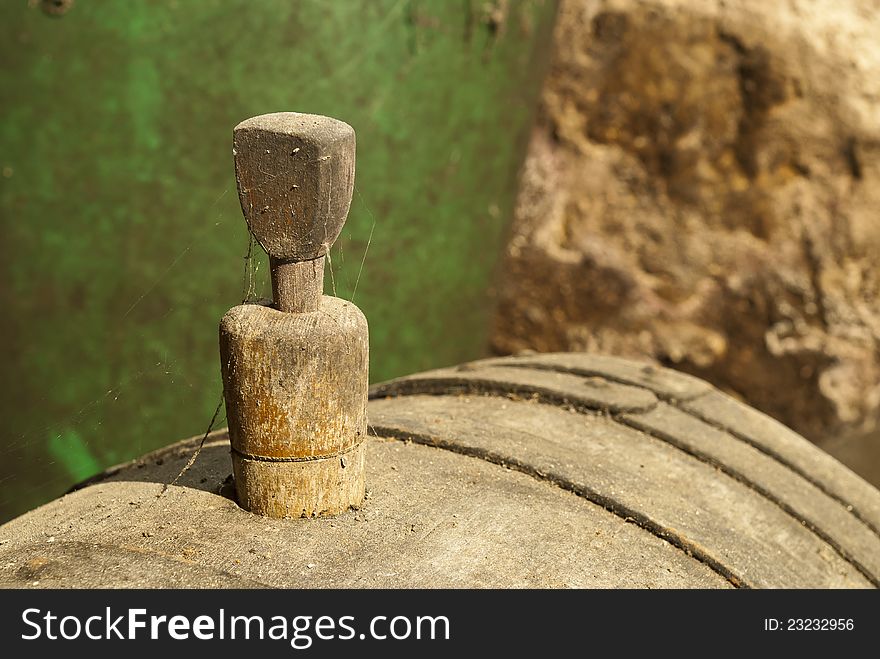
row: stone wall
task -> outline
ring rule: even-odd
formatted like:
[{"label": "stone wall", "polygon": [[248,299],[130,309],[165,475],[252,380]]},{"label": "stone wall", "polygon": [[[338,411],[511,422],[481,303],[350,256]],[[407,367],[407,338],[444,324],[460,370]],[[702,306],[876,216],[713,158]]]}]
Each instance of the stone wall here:
[{"label": "stone wall", "polygon": [[[579,350],[650,358],[706,378],[827,447],[851,441],[870,444],[880,410],[880,116],[880,15],[867,0],[806,0],[774,3],[762,0],[564,0],[557,25],[555,60],[547,81],[523,176],[493,331],[495,352]],[[880,459],[879,441],[866,449]],[[867,476],[874,466],[852,465]]]}]

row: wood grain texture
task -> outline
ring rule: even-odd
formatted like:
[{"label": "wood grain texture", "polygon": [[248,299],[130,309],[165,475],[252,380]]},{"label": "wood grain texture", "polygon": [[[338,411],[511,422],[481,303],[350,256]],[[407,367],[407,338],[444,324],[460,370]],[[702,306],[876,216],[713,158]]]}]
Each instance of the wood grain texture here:
[{"label": "wood grain texture", "polygon": [[368,383],[368,332],[366,320],[356,305],[324,295],[316,312],[291,314],[261,305],[241,305],[230,310],[222,319],[220,329],[221,368],[239,500],[251,511],[273,516],[308,516],[341,512],[363,498],[363,459],[357,449],[366,436],[366,394]]},{"label": "wood grain texture", "polygon": [[[730,413],[723,429],[684,409],[717,395],[712,388],[663,368],[648,373],[636,362],[605,357],[560,356],[527,366],[517,359],[491,359],[374,386],[368,408],[370,436],[363,444],[367,497],[357,508],[326,519],[270,519],[247,513],[233,500],[226,431],[210,436],[196,464],[156,502],[156,494],[175,477],[202,439],[198,436],[114,469],[84,488],[0,528],[0,584],[14,586],[35,580],[27,565],[40,563],[40,587],[200,585],[310,587],[526,587],[869,588],[878,584],[880,536],[863,520],[880,509],[880,493],[866,485],[856,491],[862,516],[846,498],[853,474],[829,458],[820,479],[805,462],[801,472],[741,437],[756,419]],[[96,544],[108,547],[120,569],[108,571],[100,558],[90,563]],[[784,440],[789,457],[812,445],[793,433]],[[840,493],[840,500],[814,484],[819,481]],[[313,463],[265,462],[272,468]]]},{"label": "wood grain texture", "polygon": [[233,475],[240,502],[245,509],[273,518],[292,517],[310,517],[322,514],[337,514],[362,501],[365,493],[363,442],[334,457],[303,461],[271,461],[248,458],[233,452]]},{"label": "wood grain texture", "polygon": [[792,474],[789,467],[751,445],[673,406],[661,403],[654,409],[644,413],[622,415],[618,420],[678,447],[710,465],[718,468],[775,503],[790,515],[828,543],[851,562],[877,586],[880,581],[880,546],[877,535],[872,528],[808,479]]},{"label": "wood grain texture", "polygon": [[[497,395],[471,398],[414,395],[401,399],[376,400],[371,406],[371,425],[378,434],[438,446],[537,475],[580,495],[659,536],[710,566],[739,587],[773,587],[784,583],[792,587],[862,587],[870,584],[861,573],[793,516],[736,480],[660,440],[627,427],[606,416],[577,414],[554,405],[510,401]],[[874,550],[880,550],[880,540],[875,535],[869,539]],[[824,555],[823,561],[805,561],[800,557]]]},{"label": "wood grain texture", "polygon": [[285,261],[270,257],[270,266],[273,295],[273,308],[289,313],[300,313],[313,312],[318,310],[323,293],[324,271],[325,258],[322,256],[315,259],[304,261]]},{"label": "wood grain texture", "polygon": [[[652,588],[731,588],[731,584],[705,565],[638,526],[625,523],[604,508],[540,479],[474,458],[417,444],[370,438],[366,444],[369,497],[360,508],[334,517],[275,519],[250,514],[214,491],[229,473],[228,444],[224,433],[204,448],[195,473],[188,472],[185,486],[172,487],[157,506],[158,480],[183,465],[192,449],[177,445],[115,475],[111,480],[88,487],[0,528],[0,538],[9,541],[0,547],[0,587],[20,587],[33,581],[23,568],[36,559],[45,559],[38,587],[154,587],[166,584],[188,587],[252,587],[253,583],[282,588],[463,588],[496,587],[520,588],[605,587]],[[113,557],[116,566],[106,570],[107,558],[92,558],[96,553]],[[47,546],[44,531],[56,539]]]},{"label": "wood grain texture", "polygon": [[334,118],[287,112],[252,117],[234,128],[234,148],[236,177],[241,205],[252,233],[264,250],[274,258],[301,261],[325,255],[338,236],[347,217],[353,192],[355,167],[355,133],[351,126]]}]

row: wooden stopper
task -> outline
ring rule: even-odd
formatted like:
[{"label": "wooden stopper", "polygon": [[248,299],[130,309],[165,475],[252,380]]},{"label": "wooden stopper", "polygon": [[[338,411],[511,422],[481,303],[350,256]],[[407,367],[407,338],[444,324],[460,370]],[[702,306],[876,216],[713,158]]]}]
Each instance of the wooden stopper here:
[{"label": "wooden stopper", "polygon": [[323,292],[324,268],[324,256],[308,261],[288,261],[275,259],[270,257],[270,268],[273,290],[273,305],[278,309],[285,312],[298,313],[317,311]]},{"label": "wooden stopper", "polygon": [[308,516],[339,513],[361,502],[364,495],[363,441],[366,436],[366,408],[368,381],[368,327],[362,312],[352,303],[322,295],[324,258],[345,222],[353,191],[355,146],[353,129],[345,123],[325,117],[286,112],[251,118],[234,129],[234,151],[238,189],[244,215],[255,238],[269,254],[274,297],[272,306],[240,305],[227,312],[220,324],[221,364],[236,490],[240,504],[250,511],[273,517]]}]

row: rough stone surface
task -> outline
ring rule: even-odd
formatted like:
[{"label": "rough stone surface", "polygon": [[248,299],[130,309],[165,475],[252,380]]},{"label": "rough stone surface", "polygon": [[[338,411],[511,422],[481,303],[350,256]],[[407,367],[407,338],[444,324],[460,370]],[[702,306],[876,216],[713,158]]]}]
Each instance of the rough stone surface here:
[{"label": "rough stone surface", "polygon": [[547,81],[524,172],[492,341],[496,352],[580,350],[649,357],[701,376],[850,459],[853,468],[880,483],[880,473],[844,440],[880,443],[874,430],[880,413],[880,221],[880,47],[880,16],[873,2],[817,0],[781,4],[762,0],[564,0],[557,27],[555,61]]}]

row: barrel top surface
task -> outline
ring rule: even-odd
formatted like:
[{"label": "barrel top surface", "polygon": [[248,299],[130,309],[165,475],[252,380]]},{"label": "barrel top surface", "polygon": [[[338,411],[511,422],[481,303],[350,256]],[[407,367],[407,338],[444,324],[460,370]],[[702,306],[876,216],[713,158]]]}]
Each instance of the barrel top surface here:
[{"label": "barrel top surface", "polygon": [[488,360],[403,378],[373,387],[368,413],[372,436],[366,443],[367,499],[361,507],[331,518],[273,520],[246,513],[231,499],[229,441],[224,430],[210,435],[193,467],[169,487],[202,439],[186,440],[107,472],[93,483],[0,527],[0,585],[18,587],[223,587],[791,587],[872,587],[880,577],[880,493],[797,435],[691,377],[631,361],[585,355],[532,355]]}]

